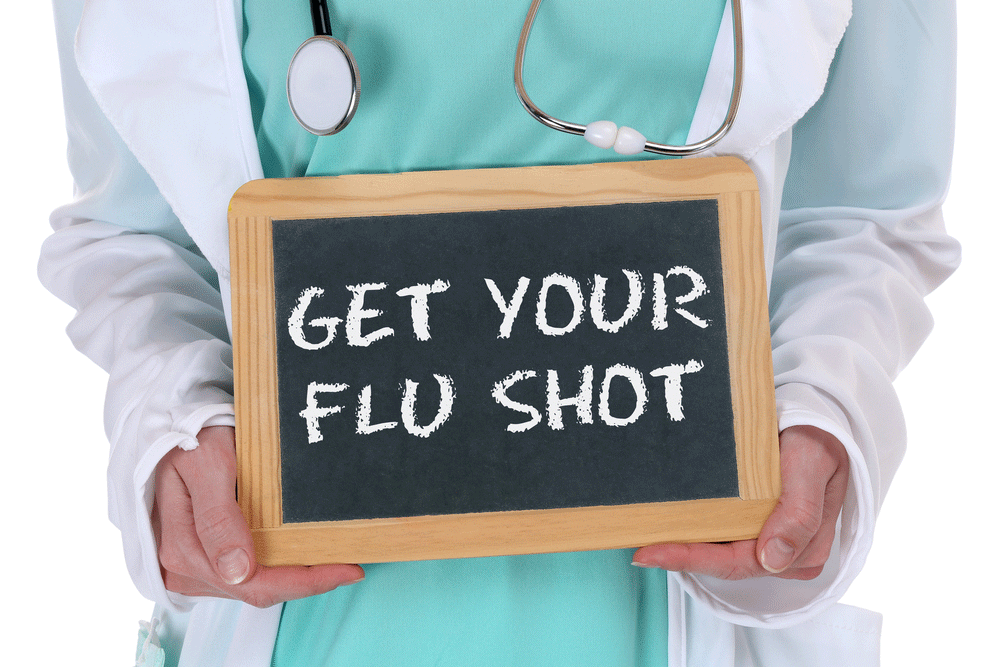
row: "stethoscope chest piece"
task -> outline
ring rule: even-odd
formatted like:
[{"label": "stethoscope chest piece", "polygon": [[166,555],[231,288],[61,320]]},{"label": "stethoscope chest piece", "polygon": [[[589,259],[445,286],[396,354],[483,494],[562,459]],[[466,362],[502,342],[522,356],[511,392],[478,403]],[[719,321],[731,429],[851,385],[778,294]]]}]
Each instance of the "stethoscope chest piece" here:
[{"label": "stethoscope chest piece", "polygon": [[317,35],[305,41],[295,53],[289,66],[287,80],[287,97],[292,112],[298,122],[311,133],[322,136],[335,134],[344,128],[354,115],[358,102],[358,68],[350,51],[343,42],[326,35]]}]

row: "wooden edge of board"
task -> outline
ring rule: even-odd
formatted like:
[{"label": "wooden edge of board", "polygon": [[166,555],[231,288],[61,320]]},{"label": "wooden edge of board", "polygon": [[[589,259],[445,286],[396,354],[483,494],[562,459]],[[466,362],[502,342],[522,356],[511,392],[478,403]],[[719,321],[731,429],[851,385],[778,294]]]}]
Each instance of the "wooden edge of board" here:
[{"label": "wooden edge of board", "polygon": [[[389,552],[396,561],[633,547],[660,542],[725,541],[756,537],[781,492],[774,402],[763,406],[749,398],[754,392],[773,391],[772,351],[761,342],[769,340],[765,276],[761,246],[760,206],[756,178],[748,166],[737,158],[699,158],[581,165],[436,172],[295,179],[268,179],[248,182],[233,195],[229,210],[233,294],[239,502],[254,535],[260,563],[267,565],[342,562],[383,562]],[[699,199],[718,199],[727,321],[738,322],[745,308],[754,313],[746,330],[727,329],[731,371],[740,497],[634,505],[293,524],[282,524],[271,225],[272,220],[369,216]],[[256,349],[253,359],[239,351]]]},{"label": "wooden edge of board", "polygon": [[[777,500],[708,499],[651,504],[520,511],[331,522],[306,523],[252,531],[259,561],[271,565],[308,565],[326,563],[372,563],[393,560],[418,560],[628,548],[663,542],[726,541],[754,538],[757,533],[746,527],[763,524]],[[622,537],[622,527],[628,528],[628,537]]]},{"label": "wooden edge of board", "polygon": [[231,260],[233,305],[234,381],[235,395],[238,502],[250,527],[280,526],[282,522],[280,464],[280,442],[277,406],[277,359],[271,219],[267,217],[236,218],[230,215]]},{"label": "wooden edge of board", "polygon": [[724,288],[731,389],[734,406],[734,417],[740,497],[745,500],[777,498],[781,490],[776,409],[774,401],[762,402],[753,398],[774,391],[766,276],[763,257],[758,250],[762,248],[759,195],[756,190],[719,193],[718,198]]},{"label": "wooden edge of board", "polygon": [[229,217],[255,216],[264,207],[273,219],[298,219],[433,213],[473,210],[489,210],[667,200],[709,198],[726,191],[757,191],[756,177],[746,164],[736,157],[681,159],[577,165],[415,172],[386,175],[351,174],[346,176],[256,180],[246,183],[234,194],[229,207]]}]

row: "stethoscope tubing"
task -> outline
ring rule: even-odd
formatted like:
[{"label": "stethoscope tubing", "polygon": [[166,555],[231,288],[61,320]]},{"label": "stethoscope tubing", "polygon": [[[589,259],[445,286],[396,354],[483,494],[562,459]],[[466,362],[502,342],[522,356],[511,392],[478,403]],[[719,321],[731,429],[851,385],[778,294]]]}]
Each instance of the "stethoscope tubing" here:
[{"label": "stethoscope tubing", "polygon": [[[689,156],[702,152],[718,143],[729,131],[735,121],[741,98],[744,70],[744,48],[742,11],[741,0],[731,0],[732,7],[734,66],[733,84],[728,111],[720,127],[706,138],[694,143],[681,146],[662,144],[650,141],[630,128],[623,128],[618,132],[628,130],[633,139],[627,151],[619,150],[619,145],[614,146],[620,152],[634,153],[643,151],[659,155],[679,157]],[[308,125],[299,115],[293,102],[291,90],[291,65],[289,72],[288,97],[293,114],[304,128],[317,135],[334,134],[344,128],[354,115],[358,102],[357,65],[349,49],[341,42],[333,38],[330,13],[326,0],[309,0],[315,36],[304,43],[292,59],[293,64],[300,53],[310,42],[320,39],[326,40],[333,44],[343,53],[350,70],[350,101],[344,117],[333,127],[315,128]],[[527,44],[541,1],[532,0],[518,40],[515,58],[514,84],[516,93],[522,105],[530,115],[545,126],[562,132],[586,137],[596,144],[587,131],[587,126],[562,120],[547,114],[532,101],[525,88],[523,80],[523,64]],[[612,131],[618,131],[609,121],[602,121],[591,125],[607,125],[612,127]]]},{"label": "stethoscope tubing", "polygon": [[332,24],[328,5],[326,0],[310,0],[310,6],[315,36],[332,36]]},{"label": "stethoscope tubing", "polygon": [[[708,137],[695,143],[678,146],[669,145],[646,141],[643,150],[650,153],[668,156],[682,157],[697,154],[716,144],[727,134],[736,118],[742,92],[744,61],[743,63],[744,50],[741,0],[732,0],[732,9],[734,44],[734,74],[733,85],[728,112],[720,127]],[[533,0],[519,38],[515,60],[514,82],[517,96],[528,113],[543,125],[562,132],[583,136],[587,130],[586,126],[558,119],[542,111],[530,98],[525,89],[523,81],[523,68],[524,56],[528,40],[541,0]]]}]

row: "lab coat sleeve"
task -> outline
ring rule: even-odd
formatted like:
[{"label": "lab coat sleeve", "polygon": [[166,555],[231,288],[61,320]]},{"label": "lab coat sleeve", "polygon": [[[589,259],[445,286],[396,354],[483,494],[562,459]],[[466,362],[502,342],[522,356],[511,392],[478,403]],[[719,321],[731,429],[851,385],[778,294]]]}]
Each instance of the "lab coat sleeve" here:
[{"label": "lab coat sleeve", "polygon": [[905,426],[891,383],[930,332],[932,321],[923,299],[958,266],[959,246],[945,233],[940,208],[948,185],[953,141],[955,76],[955,23],[953,3],[936,0],[855,1],[852,20],[833,64],[823,97],[792,130],[791,158],[784,192],[770,296],[772,339],[780,429],[804,423],[821,427],[841,440],[850,454],[850,484],[831,558],[819,579],[802,583],[771,578],[733,583],[682,574],[681,585],[723,618],[742,625],[781,627],[808,619],[838,600],[859,572],[870,548],[876,516],[905,449]]},{"label": "lab coat sleeve", "polygon": [[177,610],[188,609],[188,600],[164,590],[150,518],[155,465],[174,446],[195,447],[195,436],[203,426],[233,424],[231,351],[215,270],[204,260],[147,175],[103,116],[80,77],[73,56],[73,41],[80,3],[55,4],[69,142],[69,161],[76,188],[75,201],[52,214],[53,233],[43,244],[38,271],[44,286],[77,311],[67,330],[74,345],[109,373],[105,410],[105,428],[111,444],[108,488],[110,520],[121,530],[128,569],[140,593]]}]

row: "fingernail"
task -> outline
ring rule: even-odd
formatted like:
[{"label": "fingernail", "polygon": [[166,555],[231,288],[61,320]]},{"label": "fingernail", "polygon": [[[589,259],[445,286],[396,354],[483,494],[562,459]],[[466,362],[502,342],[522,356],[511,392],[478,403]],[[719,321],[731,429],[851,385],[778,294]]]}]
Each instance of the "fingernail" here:
[{"label": "fingernail", "polygon": [[220,574],[227,583],[231,585],[241,584],[249,574],[250,566],[250,560],[248,555],[243,549],[237,548],[223,554],[217,561],[217,567]]},{"label": "fingernail", "polygon": [[656,567],[655,565],[643,562],[634,561],[630,564],[637,567],[649,569],[655,569]]},{"label": "fingernail", "polygon": [[791,565],[794,555],[794,547],[790,544],[782,539],[778,538],[772,538],[765,545],[761,553],[761,564],[765,569],[774,574],[782,572]]}]

